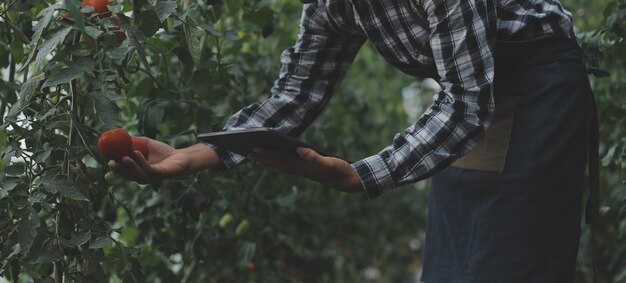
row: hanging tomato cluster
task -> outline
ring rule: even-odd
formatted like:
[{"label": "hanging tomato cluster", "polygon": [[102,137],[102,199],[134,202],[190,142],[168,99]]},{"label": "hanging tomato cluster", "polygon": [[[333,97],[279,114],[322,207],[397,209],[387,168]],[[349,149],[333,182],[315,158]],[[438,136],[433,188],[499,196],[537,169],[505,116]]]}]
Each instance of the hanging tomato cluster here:
[{"label": "hanging tomato cluster", "polygon": [[[83,0],[82,2],[85,7],[93,7],[93,12],[84,12],[83,15],[88,19],[87,23],[92,26],[99,26],[99,29],[106,33],[107,32],[112,32],[115,36],[117,42],[120,43],[127,39],[126,33],[122,30],[122,22],[118,15],[112,13],[109,9],[109,0]],[[70,12],[64,12],[62,15],[62,19],[72,21],[73,19]],[[96,16],[92,17],[95,12]]]}]

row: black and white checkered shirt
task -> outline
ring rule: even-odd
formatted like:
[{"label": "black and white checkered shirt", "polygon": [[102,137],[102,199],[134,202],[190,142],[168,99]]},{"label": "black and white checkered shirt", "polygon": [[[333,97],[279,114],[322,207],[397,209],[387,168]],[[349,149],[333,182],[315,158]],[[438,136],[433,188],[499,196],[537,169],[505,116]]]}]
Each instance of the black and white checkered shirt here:
[{"label": "black and white checkered shirt", "polygon": [[[554,36],[574,38],[571,14],[563,9],[558,0],[350,0],[318,0],[305,5],[297,42],[282,53],[280,74],[273,87],[269,98],[245,107],[227,120],[224,130],[257,127],[269,127],[296,137],[314,120],[325,106],[353,61],[360,47],[368,40],[387,61],[405,73],[420,76],[433,76],[439,79],[442,89],[434,98],[433,104],[417,121],[403,132],[395,135],[391,144],[376,154],[351,164],[360,176],[367,197],[371,199],[396,187],[424,179],[443,169],[475,146],[490,124],[494,107],[493,97],[494,61],[493,57],[496,41],[525,41]],[[245,157],[216,148],[217,153],[227,168],[235,167],[244,161]]]}]

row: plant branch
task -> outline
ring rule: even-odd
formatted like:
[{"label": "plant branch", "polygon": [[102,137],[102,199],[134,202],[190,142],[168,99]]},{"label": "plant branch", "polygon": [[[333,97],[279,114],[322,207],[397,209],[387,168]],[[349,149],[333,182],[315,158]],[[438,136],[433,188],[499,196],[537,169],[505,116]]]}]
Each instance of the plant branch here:
[{"label": "plant branch", "polygon": [[9,10],[17,1],[14,1],[12,2],[6,6],[6,8],[1,14],[0,12],[0,17],[4,18],[5,15]]},{"label": "plant branch", "polygon": [[[76,83],[76,79],[70,81],[69,97],[70,99],[70,114],[76,114],[77,108]],[[63,283],[63,272],[62,267],[63,259],[54,262],[54,277],[55,283]],[[70,155],[69,151],[66,151],[64,161],[63,169],[65,169],[65,174],[69,181],[71,179],[70,173],[71,169]],[[73,119],[70,119],[69,122],[70,123],[67,143],[69,148],[74,144],[74,139],[75,131],[73,123],[74,123]],[[57,241],[61,250],[59,228],[61,224],[61,212],[57,211],[55,226]],[[73,44],[78,43],[80,37],[80,33],[76,31],[73,38]],[[70,54],[70,61],[73,61],[73,56]],[[63,198],[61,196],[59,202],[63,202]]]},{"label": "plant branch", "polygon": [[169,88],[164,85],[148,71],[142,68],[139,68],[139,72],[140,71],[146,74],[155,82],[158,87],[172,93],[177,94],[181,94],[188,90],[190,89],[177,90],[174,90]]}]

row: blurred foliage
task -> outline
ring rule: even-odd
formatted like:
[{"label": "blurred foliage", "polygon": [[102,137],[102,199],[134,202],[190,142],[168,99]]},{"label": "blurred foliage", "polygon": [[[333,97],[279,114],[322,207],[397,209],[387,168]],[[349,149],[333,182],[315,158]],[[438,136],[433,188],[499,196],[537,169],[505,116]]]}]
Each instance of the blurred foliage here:
[{"label": "blurred foliage", "polygon": [[[132,1],[112,0],[109,7],[120,23],[110,14],[99,15],[76,0],[2,0],[0,7],[0,111],[3,117],[0,132],[0,275],[15,282],[60,282],[61,275],[69,282],[412,282],[419,276],[426,211],[425,181],[402,189],[369,203],[357,195],[346,195],[313,183],[248,164],[229,172],[202,172],[190,177],[165,181],[159,186],[141,186],[119,180],[109,184],[103,177],[108,169],[96,150],[97,137],[105,130],[118,127],[181,147],[194,144],[198,133],[219,130],[228,116],[242,107],[267,96],[278,72],[280,51],[294,43],[302,5],[299,1],[276,0]],[[591,72],[605,78],[591,78],[599,104],[602,126],[603,186],[600,273],[603,282],[623,282],[626,276],[625,212],[626,120],[624,29],[625,1],[612,2],[572,0],[563,2],[574,13]],[[408,126],[401,90],[415,80],[393,69],[366,44],[326,110],[301,138],[354,161],[373,154],[391,142],[393,135]],[[586,282],[590,279],[587,235],[582,240],[577,281]]]},{"label": "blurred foliage", "polygon": [[[626,282],[626,123],[626,55],[626,0],[599,3],[595,1],[581,1],[581,6],[577,11],[579,18],[584,19],[585,26],[578,34],[585,53],[585,58],[591,74],[591,81],[598,107],[600,125],[601,183],[601,219],[595,245],[599,251],[598,260],[598,279],[602,282]],[[589,267],[590,256],[589,237],[583,238],[579,259],[579,267]],[[579,272],[589,273],[588,268]]]}]

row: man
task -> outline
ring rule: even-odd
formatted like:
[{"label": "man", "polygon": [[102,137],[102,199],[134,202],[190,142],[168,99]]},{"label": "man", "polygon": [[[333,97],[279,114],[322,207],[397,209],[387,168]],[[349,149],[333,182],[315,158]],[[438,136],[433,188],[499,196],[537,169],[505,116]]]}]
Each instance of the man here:
[{"label": "man", "polygon": [[174,149],[157,141],[149,140],[152,152],[149,161],[135,153],[114,170],[124,177],[142,183],[149,183],[206,169],[230,169],[249,159],[264,165],[304,177],[345,192],[363,192],[370,200],[395,188],[433,176],[429,200],[429,212],[423,278],[424,282],[572,282],[580,232],[581,198],[591,119],[591,92],[574,34],[571,16],[556,0],[320,0],[305,5],[297,42],[281,55],[282,68],[268,99],[250,105],[233,115],[226,123],[225,130],[258,127],[269,127],[297,137],[314,120],[327,103],[363,43],[368,40],[386,60],[406,74],[437,79],[442,88],[427,111],[412,125],[394,137],[389,146],[377,153],[351,164],[339,159],[321,156],[312,150],[299,147],[297,157],[264,149],[256,149],[246,157],[201,144],[182,149]]}]

